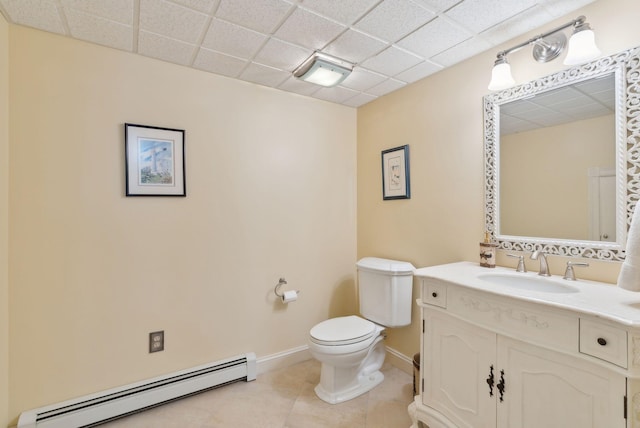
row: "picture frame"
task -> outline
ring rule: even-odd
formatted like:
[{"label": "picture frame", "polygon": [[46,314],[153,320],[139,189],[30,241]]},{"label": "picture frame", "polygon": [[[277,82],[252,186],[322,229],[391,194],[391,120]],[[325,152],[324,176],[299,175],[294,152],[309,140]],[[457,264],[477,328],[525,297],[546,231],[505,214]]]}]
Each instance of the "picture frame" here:
[{"label": "picture frame", "polygon": [[385,150],[381,152],[382,168],[383,200],[406,199],[410,199],[410,181],[409,158],[409,145],[405,145]]},{"label": "picture frame", "polygon": [[125,123],[125,161],[126,183],[126,196],[175,196],[186,197],[185,168],[185,130]]}]

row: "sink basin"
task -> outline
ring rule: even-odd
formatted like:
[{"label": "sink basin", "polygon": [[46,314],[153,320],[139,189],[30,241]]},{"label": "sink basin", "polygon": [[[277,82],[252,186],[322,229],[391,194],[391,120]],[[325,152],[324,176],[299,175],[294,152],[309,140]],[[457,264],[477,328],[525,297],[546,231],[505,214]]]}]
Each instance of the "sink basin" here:
[{"label": "sink basin", "polygon": [[540,276],[530,276],[523,274],[506,274],[493,273],[489,274],[482,274],[478,276],[482,280],[510,287],[524,290],[549,293],[575,293],[580,290],[576,287],[569,284],[565,284],[558,281],[564,281]]}]

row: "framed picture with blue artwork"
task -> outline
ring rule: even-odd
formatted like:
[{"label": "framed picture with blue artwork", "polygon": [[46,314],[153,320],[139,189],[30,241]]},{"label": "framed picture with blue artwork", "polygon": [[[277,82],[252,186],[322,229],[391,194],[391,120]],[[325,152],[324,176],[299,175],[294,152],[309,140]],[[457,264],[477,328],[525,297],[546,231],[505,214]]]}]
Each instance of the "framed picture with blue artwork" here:
[{"label": "framed picture with blue artwork", "polygon": [[410,185],[409,162],[409,145],[402,146],[382,151],[382,168],[383,200],[404,199],[410,199]]},{"label": "framed picture with blue artwork", "polygon": [[185,173],[185,131],[183,130],[125,123],[125,146],[126,196],[186,196]]}]

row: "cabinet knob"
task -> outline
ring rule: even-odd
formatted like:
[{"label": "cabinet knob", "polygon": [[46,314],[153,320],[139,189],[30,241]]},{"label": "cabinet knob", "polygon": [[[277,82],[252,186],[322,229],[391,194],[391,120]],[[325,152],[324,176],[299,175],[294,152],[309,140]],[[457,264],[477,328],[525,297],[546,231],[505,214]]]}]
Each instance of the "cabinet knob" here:
[{"label": "cabinet knob", "polygon": [[606,346],[607,342],[604,338],[601,337],[597,339],[597,343],[602,346]]},{"label": "cabinet knob", "polygon": [[432,292],[432,296],[433,298],[437,298],[438,294],[437,292]]}]

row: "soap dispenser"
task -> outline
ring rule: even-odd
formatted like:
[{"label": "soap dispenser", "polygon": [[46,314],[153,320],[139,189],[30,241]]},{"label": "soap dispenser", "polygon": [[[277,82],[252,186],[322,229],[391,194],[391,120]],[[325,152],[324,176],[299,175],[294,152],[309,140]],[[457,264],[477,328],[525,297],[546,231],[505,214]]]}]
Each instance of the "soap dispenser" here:
[{"label": "soap dispenser", "polygon": [[491,243],[489,231],[485,232],[484,242],[480,242],[480,266],[485,267],[491,268],[495,268],[496,262],[496,252],[497,244],[492,242]]}]

